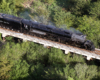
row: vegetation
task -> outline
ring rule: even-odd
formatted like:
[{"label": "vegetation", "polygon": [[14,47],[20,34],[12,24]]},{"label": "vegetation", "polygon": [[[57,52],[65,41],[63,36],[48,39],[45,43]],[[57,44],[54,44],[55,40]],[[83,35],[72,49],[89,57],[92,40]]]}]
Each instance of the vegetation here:
[{"label": "vegetation", "polygon": [[99,75],[97,73],[97,69],[98,70],[96,65],[89,65],[85,63],[85,59],[81,56],[73,54],[74,55],[68,54],[66,57],[61,50],[53,48],[49,49],[43,47],[42,45],[36,44],[32,42],[15,43],[7,42],[2,48],[1,52],[0,53],[0,77],[1,79],[18,80],[29,80],[33,79],[38,80],[42,79],[43,80],[53,79],[64,80],[71,80],[69,79],[76,80],[80,79],[83,80],[89,80]]},{"label": "vegetation", "polygon": [[[6,42],[3,42],[0,33],[0,80],[48,80],[99,80],[100,78],[100,66],[97,62],[96,60],[88,61],[82,56],[71,53],[67,55],[63,54],[64,53],[60,49],[52,48],[49,49],[45,48],[41,45],[31,42],[22,42],[19,40],[15,39],[12,37],[6,37]],[[87,39],[92,40],[97,48],[100,48],[100,11],[99,13],[100,5],[100,1],[98,0],[35,0],[31,3],[29,8],[22,7],[22,3],[29,1],[27,0],[1,0],[0,3],[0,13],[5,13],[23,17],[29,19],[37,21],[45,24],[49,24],[54,25],[61,28],[67,29],[71,29],[72,27],[76,29],[75,32],[78,30],[87,35]],[[26,13],[27,11],[28,17],[26,14],[24,17],[23,13]]]}]

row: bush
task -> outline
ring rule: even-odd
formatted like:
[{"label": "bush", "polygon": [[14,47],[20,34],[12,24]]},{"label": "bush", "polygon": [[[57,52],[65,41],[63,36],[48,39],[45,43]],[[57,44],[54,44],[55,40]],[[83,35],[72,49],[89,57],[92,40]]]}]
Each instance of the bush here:
[{"label": "bush", "polygon": [[7,36],[9,37],[5,37],[5,39],[8,41],[10,41],[14,38],[11,36]]}]

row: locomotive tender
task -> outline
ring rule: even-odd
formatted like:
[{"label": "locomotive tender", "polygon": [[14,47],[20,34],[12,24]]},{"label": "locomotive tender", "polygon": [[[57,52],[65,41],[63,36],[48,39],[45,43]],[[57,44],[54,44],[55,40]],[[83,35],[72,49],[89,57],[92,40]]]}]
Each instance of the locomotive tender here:
[{"label": "locomotive tender", "polygon": [[94,51],[95,49],[94,45],[91,41],[86,39],[86,36],[80,33],[75,33],[71,31],[62,29],[60,28],[56,28],[55,26],[45,25],[35,22],[30,20],[24,19],[10,15],[6,14],[0,13],[0,27],[1,27],[5,28],[4,27],[8,29],[9,27],[9,29],[18,31],[22,33],[35,35],[43,38],[46,37],[48,39],[54,40],[59,42],[63,42],[65,45],[66,43],[76,46],[74,45],[78,45],[78,47],[84,48],[88,50]]}]

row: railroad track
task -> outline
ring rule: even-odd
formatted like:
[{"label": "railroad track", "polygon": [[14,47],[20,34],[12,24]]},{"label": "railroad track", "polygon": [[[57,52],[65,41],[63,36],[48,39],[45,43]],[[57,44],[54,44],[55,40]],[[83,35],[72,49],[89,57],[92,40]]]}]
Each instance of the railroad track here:
[{"label": "railroad track", "polygon": [[82,55],[87,57],[87,60],[91,60],[89,59],[94,58],[100,60],[100,49],[95,49],[95,51],[91,51],[83,49],[68,45],[66,45],[62,43],[57,42],[45,39],[33,36],[27,34],[21,33],[17,31],[13,31],[5,28],[1,28],[0,26],[0,33],[2,33],[2,37],[5,37],[9,35],[10,36],[11,36],[23,39],[24,41],[28,41],[26,40],[30,41],[44,45],[46,48],[48,46],[58,48],[65,51],[65,54],[69,54],[67,53],[71,52]]}]

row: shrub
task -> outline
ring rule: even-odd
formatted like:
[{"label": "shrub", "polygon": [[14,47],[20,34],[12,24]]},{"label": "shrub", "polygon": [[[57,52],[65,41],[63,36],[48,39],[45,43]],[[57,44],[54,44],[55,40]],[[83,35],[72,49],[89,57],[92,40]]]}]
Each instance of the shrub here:
[{"label": "shrub", "polygon": [[14,38],[11,36],[7,36],[9,37],[5,37],[5,39],[8,41],[10,41]]}]

